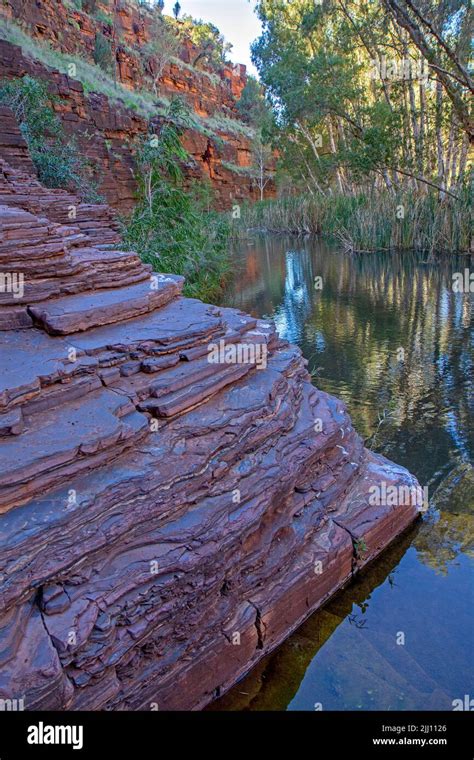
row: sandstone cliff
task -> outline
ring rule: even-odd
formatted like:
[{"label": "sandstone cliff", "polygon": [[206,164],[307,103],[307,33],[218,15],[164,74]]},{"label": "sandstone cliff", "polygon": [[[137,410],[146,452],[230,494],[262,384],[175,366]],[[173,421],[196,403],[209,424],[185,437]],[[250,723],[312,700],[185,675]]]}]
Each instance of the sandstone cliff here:
[{"label": "sandstone cliff", "polygon": [[[4,286],[0,294],[0,454],[0,698],[24,698],[26,709],[199,709],[227,689],[410,524],[418,513],[411,500],[372,506],[369,489],[418,485],[406,470],[367,450],[352,426],[343,403],[312,386],[300,350],[279,339],[273,325],[228,308],[219,308],[181,296],[182,277],[152,273],[134,254],[121,252],[110,208],[84,205],[65,192],[46,190],[30,175],[25,147],[12,122],[4,153],[16,166],[0,163],[0,267]],[[231,348],[217,364],[209,361],[210,346]],[[225,361],[232,352],[241,359]],[[74,220],[65,211],[76,208]]]},{"label": "sandstone cliff", "polygon": [[[114,27],[62,0],[26,4],[20,0],[8,0],[0,6],[0,77],[15,78],[27,74],[47,81],[52,94],[58,97],[56,108],[68,133],[76,136],[83,154],[94,163],[100,190],[111,205],[123,213],[132,208],[136,186],[134,175],[134,142],[137,136],[146,132],[148,122],[159,114],[160,102],[178,94],[186,100],[196,117],[196,127],[185,131],[184,143],[193,160],[185,171],[189,180],[209,179],[215,192],[217,209],[229,209],[232,203],[258,197],[258,193],[249,173],[251,162],[251,130],[239,120],[236,104],[246,83],[245,65],[223,65],[217,73],[204,64],[197,68],[192,65],[200,50],[188,40],[183,40],[177,56],[166,64],[160,82],[160,96],[157,100],[143,89],[149,82],[139,53],[150,37],[150,13],[133,2],[97,3],[97,10],[109,19],[113,10]],[[110,40],[113,35],[117,83],[107,88],[107,92],[94,92],[95,80],[91,82],[77,64],[81,59],[93,64],[94,40],[97,33]],[[42,54],[44,42],[52,50],[57,51],[57,56]],[[1,24],[1,19],[14,24],[13,28]],[[273,186],[269,182],[267,193],[273,194]]]}]

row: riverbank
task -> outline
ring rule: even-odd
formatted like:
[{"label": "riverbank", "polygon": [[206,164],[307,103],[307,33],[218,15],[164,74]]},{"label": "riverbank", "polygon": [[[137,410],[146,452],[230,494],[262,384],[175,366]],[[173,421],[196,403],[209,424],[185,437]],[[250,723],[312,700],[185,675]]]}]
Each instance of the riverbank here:
[{"label": "riverbank", "polygon": [[281,234],[321,234],[335,239],[346,252],[394,251],[418,250],[430,253],[468,253],[471,246],[471,225],[469,192],[467,188],[462,188],[457,195],[447,195],[441,200],[435,192],[421,194],[414,192],[363,192],[352,195],[335,194],[329,195],[320,194],[293,196],[264,201],[242,207],[240,219],[234,223],[234,236],[241,237],[250,229]]}]

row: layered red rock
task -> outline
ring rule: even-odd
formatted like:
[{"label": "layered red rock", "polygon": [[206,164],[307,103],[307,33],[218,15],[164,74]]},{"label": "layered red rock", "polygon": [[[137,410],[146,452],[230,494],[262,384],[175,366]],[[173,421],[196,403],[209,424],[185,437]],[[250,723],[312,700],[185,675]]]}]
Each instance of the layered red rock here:
[{"label": "layered red rock", "polygon": [[[114,4],[95,2],[95,8],[88,8],[86,1],[82,10],[63,0],[45,0],[32,6],[20,0],[6,0],[0,7],[0,15],[20,23],[34,39],[39,40],[64,53],[81,56],[93,64],[96,33],[102,34],[115,47],[117,60],[117,76],[122,83],[131,89],[145,88],[147,72],[140,55],[140,49],[150,42],[155,32],[154,22],[158,8],[153,12],[145,5],[132,0],[123,0]],[[177,93],[184,94],[196,111],[209,115],[219,109],[236,114],[236,103],[246,83],[246,67],[242,64],[223,63],[217,71],[204,62],[201,49],[188,38],[183,38],[180,42],[176,57],[166,65],[160,82],[163,93],[169,95]],[[192,67],[193,62],[200,59],[199,68]]]},{"label": "layered red rock", "polygon": [[35,168],[26,148],[26,144],[11,110],[4,106],[0,106],[0,153],[12,167],[26,171],[31,175],[35,175]]},{"label": "layered red rock", "polygon": [[[0,330],[29,326],[34,322],[43,325],[50,333],[61,334],[142,314],[174,297],[182,289],[182,278],[157,276],[151,279],[151,267],[142,263],[136,254],[112,249],[119,238],[115,219],[108,206],[82,204],[78,198],[62,190],[47,190],[36,180],[23,172],[13,169],[0,158],[0,265],[3,271],[0,295]],[[84,294],[94,289],[100,290],[100,295]],[[69,297],[65,304],[61,299],[65,296]]]},{"label": "layered red rock", "polygon": [[[116,46],[117,77],[123,86],[122,96],[112,99],[100,93],[86,91],[81,82],[32,58],[32,52],[0,39],[0,78],[18,78],[27,75],[46,81],[55,100],[54,107],[67,134],[74,137],[83,155],[90,161],[100,192],[113,207],[122,213],[129,213],[134,205],[137,193],[135,154],[137,139],[147,132],[149,118],[154,115],[153,101],[149,102],[150,113],[148,117],[126,105],[127,89],[140,91],[150,86],[150,79],[146,80],[140,47],[149,41],[152,28],[150,13],[133,3],[122,3],[115,16],[118,42]],[[245,65],[224,64],[217,73],[205,66],[198,70],[192,65],[201,51],[189,40],[185,40],[177,58],[168,62],[160,82],[160,94],[167,99],[177,94],[185,98],[192,110],[205,121],[207,117],[223,117],[214,124],[213,130],[192,128],[184,130],[183,142],[192,157],[185,169],[186,182],[209,181],[214,192],[216,209],[228,210],[236,203],[259,198],[259,191],[249,173],[241,170],[251,164],[252,140],[248,128],[239,121],[237,103],[246,82]],[[111,26],[59,0],[53,3],[48,0],[31,7],[15,0],[9,0],[0,7],[0,15],[19,23],[33,38],[45,41],[65,54],[93,60],[95,33],[103,34],[111,40]],[[269,197],[275,193],[271,180],[264,191]],[[0,142],[10,139],[3,136],[0,121]],[[98,6],[103,15],[112,9]]]},{"label": "layered red rock", "polygon": [[[4,159],[0,157],[0,205],[21,208],[39,216],[47,215],[49,220],[70,229],[70,236],[75,235],[75,240],[70,240],[71,245],[94,245],[101,248],[109,247],[119,242],[120,238],[118,233],[119,227],[115,214],[106,203],[84,203],[76,194],[60,189],[45,188],[29,170],[23,170],[23,164],[19,162],[21,169],[15,169]],[[28,150],[17,126],[18,145],[22,156],[28,156]],[[13,118],[12,112],[5,108],[5,112]]]},{"label": "layered red rock", "polygon": [[[0,345],[0,450],[3,464],[0,485],[0,698],[24,698],[26,709],[199,709],[226,690],[417,518],[414,502],[373,505],[373,487],[417,488],[416,480],[404,469],[365,449],[341,401],[314,388],[299,349],[278,338],[273,323],[181,296],[182,278],[152,273],[133,254],[81,246],[73,226],[62,225],[14,205],[1,207],[0,268],[26,277],[23,297],[3,291],[0,303]],[[217,361],[209,361],[218,346],[225,349]],[[21,312],[25,319],[20,325],[13,317]]]}]

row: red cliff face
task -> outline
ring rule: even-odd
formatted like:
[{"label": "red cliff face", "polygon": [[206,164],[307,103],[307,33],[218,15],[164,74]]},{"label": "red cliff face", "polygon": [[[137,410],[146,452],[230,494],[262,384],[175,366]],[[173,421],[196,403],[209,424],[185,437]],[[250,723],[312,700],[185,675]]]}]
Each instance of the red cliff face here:
[{"label": "red cliff face", "polygon": [[[246,66],[227,64],[218,73],[205,66],[196,69],[192,65],[200,51],[190,40],[184,40],[179,53],[179,59],[172,60],[166,65],[159,84],[159,96],[169,98],[177,94],[182,95],[206,128],[208,118],[214,119],[211,130],[189,129],[182,140],[194,160],[186,172],[189,179],[210,179],[215,192],[217,208],[225,209],[236,203],[259,196],[250,176],[232,167],[249,167],[251,163],[251,140],[245,127],[238,121],[237,102],[246,83]],[[133,205],[136,186],[134,178],[134,139],[147,130],[147,119],[125,104],[93,92],[86,93],[81,82],[35,60],[32,53],[0,40],[0,77],[20,77],[27,74],[47,80],[52,93],[60,97],[56,107],[68,133],[75,134],[84,155],[96,164],[100,190],[111,205],[122,212],[128,212]],[[87,12],[88,2],[84,0],[82,11],[60,1],[45,0],[26,4],[18,0],[7,0],[0,8],[0,14],[17,23],[34,39],[46,42],[62,53],[71,56],[71,63],[79,56],[93,63],[95,37],[99,32],[114,46],[116,61],[116,75],[123,88],[117,97],[126,97],[125,90],[143,90],[147,84],[147,77],[140,56],[140,47],[149,41],[152,18],[150,12],[130,1],[95,2],[94,16]],[[107,22],[107,18],[114,20],[114,26]]]}]

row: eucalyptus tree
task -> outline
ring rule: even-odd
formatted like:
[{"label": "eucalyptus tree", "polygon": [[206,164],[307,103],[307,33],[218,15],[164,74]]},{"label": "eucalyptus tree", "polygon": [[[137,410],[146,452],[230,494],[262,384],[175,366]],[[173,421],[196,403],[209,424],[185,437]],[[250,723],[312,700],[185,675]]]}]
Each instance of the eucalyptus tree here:
[{"label": "eucalyptus tree", "polygon": [[[257,11],[262,22],[262,36],[253,44],[252,55],[275,112],[283,162],[299,184],[319,192],[350,192],[367,184],[391,188],[406,185],[420,189],[433,186],[452,195],[465,178],[469,122],[468,92],[471,85],[466,62],[466,44],[470,13],[467,3],[461,0],[418,0],[420,9],[410,0],[322,0],[321,4],[310,0],[259,0]],[[411,22],[401,23],[408,12]]]}]

